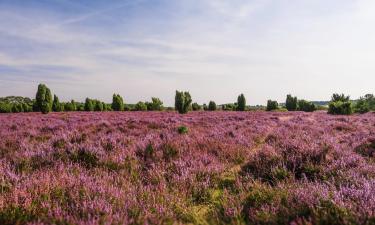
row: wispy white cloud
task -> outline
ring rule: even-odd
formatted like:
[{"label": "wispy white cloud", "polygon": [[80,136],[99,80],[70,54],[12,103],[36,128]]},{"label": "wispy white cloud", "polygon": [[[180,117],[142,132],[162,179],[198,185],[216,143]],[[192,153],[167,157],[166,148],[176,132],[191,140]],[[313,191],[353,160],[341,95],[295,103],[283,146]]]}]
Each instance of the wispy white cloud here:
[{"label": "wispy white cloud", "polygon": [[[26,79],[23,75],[37,71],[41,74],[35,82],[46,82],[65,99],[89,96],[110,100],[111,92],[121,92],[129,102],[133,102],[153,96],[159,96],[168,104],[173,105],[173,93],[175,89],[189,89],[197,101],[202,102],[212,99],[222,102],[234,101],[237,94],[242,91],[249,97],[252,104],[262,104],[270,97],[282,101],[287,93],[291,92],[310,99],[326,99],[334,91],[341,91],[356,96],[372,90],[371,82],[375,82],[374,77],[375,67],[372,62],[375,50],[373,25],[375,17],[371,12],[375,9],[375,3],[368,0],[352,1],[294,1],[287,3],[275,0],[259,1],[243,1],[204,0],[173,3],[163,1],[153,4],[142,1],[139,7],[133,7],[137,12],[125,11],[135,2],[125,2],[104,8],[96,7],[85,8],[81,13],[70,15],[60,15],[40,9],[31,9],[24,14],[18,13],[17,7],[0,9],[0,65],[9,69],[0,70],[0,79],[2,83],[24,83]],[[15,94],[20,90],[13,84],[11,88],[2,88],[0,95]],[[111,18],[111,26],[104,25],[98,21],[98,17]],[[17,49],[8,46],[19,46],[22,50],[26,45],[29,50],[21,55]],[[29,95],[33,95],[34,87],[28,87]],[[123,14],[128,16],[124,22]],[[12,73],[8,72],[10,68],[14,69]]]}]

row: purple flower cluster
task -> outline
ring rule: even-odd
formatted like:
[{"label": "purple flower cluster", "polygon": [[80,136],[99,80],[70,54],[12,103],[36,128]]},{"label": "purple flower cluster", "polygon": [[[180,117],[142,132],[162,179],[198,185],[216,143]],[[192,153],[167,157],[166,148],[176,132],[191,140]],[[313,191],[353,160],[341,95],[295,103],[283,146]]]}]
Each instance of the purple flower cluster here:
[{"label": "purple flower cluster", "polygon": [[[375,222],[375,113],[350,116],[332,116],[322,112],[309,113],[297,112],[195,112],[183,115],[171,112],[108,112],[96,113],[74,112],[43,115],[34,113],[22,114],[0,114],[0,224],[51,223],[84,224],[159,224],[168,223],[221,224],[225,223],[238,224],[369,224]],[[183,132],[179,132],[180,127],[186,127]]]}]

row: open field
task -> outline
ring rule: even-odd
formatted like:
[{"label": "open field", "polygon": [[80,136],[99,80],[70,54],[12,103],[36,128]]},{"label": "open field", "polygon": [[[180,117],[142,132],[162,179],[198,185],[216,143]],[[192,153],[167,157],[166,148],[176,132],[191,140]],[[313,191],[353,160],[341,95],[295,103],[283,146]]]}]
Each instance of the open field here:
[{"label": "open field", "polygon": [[323,112],[308,113],[296,112],[194,112],[184,115],[171,112],[111,112],[95,113],[75,112],[71,113],[52,113],[45,115],[36,113],[0,115],[0,224],[9,224],[30,222],[71,224],[174,223],[215,224],[231,223],[236,224],[288,224],[292,222],[296,224],[310,223],[317,224],[375,224],[375,113],[349,116],[331,116]]}]

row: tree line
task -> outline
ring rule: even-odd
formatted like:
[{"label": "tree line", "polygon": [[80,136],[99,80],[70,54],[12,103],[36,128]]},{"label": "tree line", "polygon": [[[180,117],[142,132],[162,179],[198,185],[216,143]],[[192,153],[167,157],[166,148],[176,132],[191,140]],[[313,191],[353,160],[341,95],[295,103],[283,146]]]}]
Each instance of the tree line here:
[{"label": "tree line", "polygon": [[[88,112],[99,111],[152,111],[175,110],[182,114],[192,111],[214,111],[218,110],[229,111],[246,111],[254,109],[254,107],[247,106],[245,96],[242,94],[239,95],[235,103],[224,104],[219,106],[212,100],[207,104],[201,105],[193,101],[189,92],[183,91],[176,91],[175,96],[175,107],[164,107],[162,100],[153,96],[149,102],[139,102],[135,104],[125,104],[123,98],[118,94],[113,94],[112,103],[109,104],[96,99],[86,98],[84,103],[76,102],[72,100],[69,102],[61,102],[56,94],[52,96],[51,90],[44,84],[39,83],[35,99],[11,96],[10,97],[0,98],[0,113],[35,112],[41,112],[45,114],[53,112],[88,111]],[[286,97],[285,104],[280,104],[276,101],[268,99],[266,107],[255,107],[255,109],[270,111],[297,111],[312,112],[316,110],[328,110],[328,114],[339,115],[349,115],[353,113],[364,113],[375,110],[375,100],[374,95],[368,94],[355,101],[351,101],[349,96],[342,94],[333,94],[327,109],[326,107],[318,106],[313,103],[303,99],[296,99],[298,98],[289,94]]]}]

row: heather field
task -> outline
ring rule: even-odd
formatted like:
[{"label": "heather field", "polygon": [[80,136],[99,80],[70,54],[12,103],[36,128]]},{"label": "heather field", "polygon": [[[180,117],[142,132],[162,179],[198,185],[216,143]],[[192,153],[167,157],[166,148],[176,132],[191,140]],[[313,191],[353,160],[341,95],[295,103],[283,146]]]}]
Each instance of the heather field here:
[{"label": "heather field", "polygon": [[313,224],[375,224],[375,113],[349,116],[332,116],[322,112],[307,113],[299,112],[193,112],[183,115],[172,112],[72,112],[43,115],[38,113],[0,114],[0,224],[49,223],[66,224]]}]

